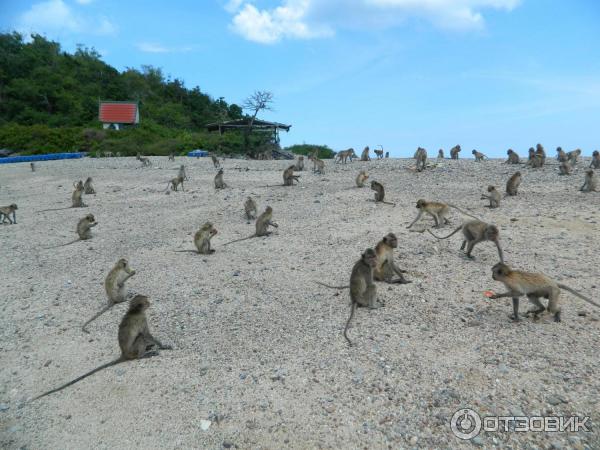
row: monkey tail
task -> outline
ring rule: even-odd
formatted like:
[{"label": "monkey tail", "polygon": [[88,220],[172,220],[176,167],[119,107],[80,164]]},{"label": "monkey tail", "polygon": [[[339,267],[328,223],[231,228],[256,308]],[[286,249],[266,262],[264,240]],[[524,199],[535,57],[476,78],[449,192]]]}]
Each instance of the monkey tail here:
[{"label": "monkey tail", "polygon": [[253,235],[248,237],[243,238],[228,242],[229,243],[224,244],[224,246],[234,243],[249,239],[254,237],[257,235]]},{"label": "monkey tail", "polygon": [[351,287],[349,285],[343,286],[334,286],[330,285],[314,280],[314,282],[318,284],[329,288],[336,289],[346,289]]},{"label": "monkey tail", "polygon": [[448,204],[448,206],[453,208],[457,210],[463,214],[477,220],[481,221],[481,219],[470,214],[461,209],[454,205],[450,204]]},{"label": "monkey tail", "polygon": [[189,250],[173,250],[173,252],[183,252],[198,253],[198,251],[196,250],[191,250],[187,249]]},{"label": "monkey tail", "polygon": [[51,211],[55,211],[67,209],[69,209],[72,207],[65,207],[63,208],[49,209],[38,211],[35,212],[38,213],[39,213]]},{"label": "monkey tail", "polygon": [[391,202],[385,201],[381,201],[382,203],[394,206],[395,208],[396,204]]},{"label": "monkey tail", "polygon": [[61,247],[69,245],[79,241],[82,239],[78,239],[71,241],[71,242],[59,245],[48,247],[42,248],[45,249],[52,249]]},{"label": "monkey tail", "polygon": [[102,365],[83,375],[78,377],[71,381],[59,387],[44,393],[38,396],[34,397],[31,401],[32,402],[38,399],[61,390],[76,383],[81,380],[101,370],[117,364],[124,361],[123,357],[119,357],[119,358],[103,365]]},{"label": "monkey tail", "polygon": [[352,302],[351,309],[351,313],[346,323],[344,331],[344,336],[345,338],[348,342],[351,347],[353,345],[351,341],[348,337],[347,332],[349,325],[353,317],[356,307],[356,303],[354,302]]},{"label": "monkey tail", "polygon": [[584,296],[573,289],[563,284],[559,283],[557,283],[558,287],[559,287],[586,301],[587,302],[599,308],[600,308],[600,305],[589,298]]},{"label": "monkey tail", "polygon": [[446,239],[450,237],[462,229],[463,225],[457,227],[452,233],[444,237],[440,237],[436,235],[428,228],[426,230],[427,232],[439,240]]}]

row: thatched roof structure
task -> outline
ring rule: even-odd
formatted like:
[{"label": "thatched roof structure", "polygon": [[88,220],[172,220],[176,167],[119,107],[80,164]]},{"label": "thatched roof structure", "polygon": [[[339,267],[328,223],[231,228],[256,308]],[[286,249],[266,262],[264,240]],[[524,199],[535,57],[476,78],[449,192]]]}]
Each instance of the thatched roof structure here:
[{"label": "thatched roof structure", "polygon": [[[247,128],[251,119],[249,118],[244,118],[242,119],[209,124],[205,126],[209,132],[219,131],[222,135],[225,131],[232,130],[238,130]],[[292,126],[276,122],[270,122],[258,119],[255,119],[252,126],[252,131],[261,131],[270,132],[277,134],[278,130],[285,130],[287,133]]]}]

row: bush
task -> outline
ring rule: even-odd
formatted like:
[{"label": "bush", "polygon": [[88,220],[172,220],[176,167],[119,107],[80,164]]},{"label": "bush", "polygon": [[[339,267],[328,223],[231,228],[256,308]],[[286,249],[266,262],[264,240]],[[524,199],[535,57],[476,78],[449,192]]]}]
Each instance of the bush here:
[{"label": "bush", "polygon": [[294,154],[305,155],[311,154],[315,149],[318,149],[317,157],[321,159],[326,159],[333,158],[335,155],[337,153],[325,145],[321,145],[297,144],[299,145],[294,145],[284,148],[284,150],[294,153]]}]

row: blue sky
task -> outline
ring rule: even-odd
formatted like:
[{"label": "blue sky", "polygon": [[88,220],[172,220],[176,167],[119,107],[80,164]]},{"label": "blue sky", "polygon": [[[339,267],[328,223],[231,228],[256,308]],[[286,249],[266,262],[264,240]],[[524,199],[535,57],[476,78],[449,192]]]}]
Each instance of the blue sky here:
[{"label": "blue sky", "polygon": [[298,143],[325,144],[336,150],[381,145],[394,156],[411,156],[418,145],[433,153],[460,143],[464,154],[475,148],[491,156],[503,156],[509,147],[525,156],[529,147],[541,141],[552,156],[557,145],[569,150],[580,147],[587,156],[600,147],[600,4],[595,0],[550,1],[544,0],[251,0],[142,1],[82,0],[12,1],[0,1],[0,28],[5,31],[37,32],[61,43],[70,52],[80,43],[98,49],[105,61],[120,70],[147,64],[163,68],[164,73],[184,80],[187,87],[199,86],[205,93],[239,104],[255,90],[270,90],[275,96],[274,111],[265,114],[263,118],[293,124],[289,133],[282,133],[282,145]]}]

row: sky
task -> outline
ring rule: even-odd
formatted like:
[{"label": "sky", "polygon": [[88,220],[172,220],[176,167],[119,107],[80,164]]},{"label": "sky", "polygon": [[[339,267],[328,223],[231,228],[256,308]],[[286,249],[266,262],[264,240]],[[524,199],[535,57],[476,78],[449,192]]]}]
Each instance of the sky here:
[{"label": "sky", "polygon": [[162,68],[165,75],[183,80],[188,88],[196,86],[213,97],[239,104],[257,89],[274,93],[274,110],[260,117],[293,125],[289,133],[281,132],[282,146],[302,143],[327,145],[335,150],[383,147],[392,157],[411,156],[419,145],[427,149],[431,156],[460,143],[465,157],[474,148],[490,156],[502,157],[510,147],[524,157],[529,147],[541,142],[552,156],[558,145],[567,151],[580,147],[586,156],[600,147],[600,2],[596,0],[188,0],[155,1],[121,0],[0,0],[0,31],[36,32],[60,43],[65,51],[75,51],[77,44],[95,48],[109,64],[120,70],[150,65]]}]

